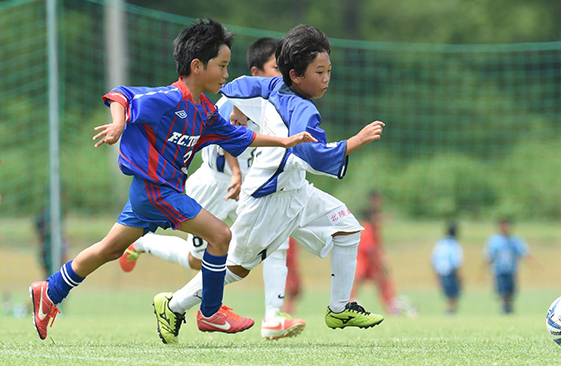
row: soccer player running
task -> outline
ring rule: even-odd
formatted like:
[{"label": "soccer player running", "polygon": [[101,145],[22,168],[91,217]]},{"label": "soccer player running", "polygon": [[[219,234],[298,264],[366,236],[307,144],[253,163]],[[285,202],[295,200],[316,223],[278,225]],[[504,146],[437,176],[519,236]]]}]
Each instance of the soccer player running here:
[{"label": "soccer player running", "polygon": [[[102,97],[110,108],[112,123],[96,127],[99,132],[93,139],[99,139],[95,146],[116,143],[121,136],[119,165],[124,174],[133,176],[128,201],[114,225],[104,239],[79,253],[75,259],[64,264],[61,269],[46,280],[32,283],[30,290],[33,307],[33,321],[40,338],[45,340],[49,323],[59,311],[56,305],[63,301],[71,289],[79,285],[85,277],[107,262],[118,259],[129,245],[148,232],[159,228],[171,228],[192,233],[208,241],[208,247],[204,254],[202,267],[203,287],[198,327],[202,330],[235,333],[249,328],[255,323],[252,319],[240,317],[222,304],[226,258],[231,234],[229,227],[204,209],[193,199],[183,193],[187,170],[194,154],[208,144],[218,144],[236,157],[249,146],[279,146],[288,148],[305,141],[316,141],[307,133],[298,134],[285,138],[263,136],[243,127],[234,126],[222,118],[203,92],[217,93],[228,77],[227,67],[230,60],[230,49],[234,35],[219,23],[209,19],[204,19],[182,31],[174,41],[174,52],[179,80],[171,85],[156,88],[119,86]],[[183,317],[173,317],[160,324],[161,328],[178,329]]]},{"label": "soccer player running", "polygon": [[[232,198],[237,198],[243,177],[248,174],[256,148],[248,148],[233,161],[229,160],[229,156],[219,145],[211,145],[202,150],[202,165],[186,180],[185,193],[219,219],[224,220],[229,217],[234,221],[236,217],[237,201]],[[301,333],[306,323],[300,319],[294,319],[280,311],[284,300],[287,281],[287,259],[288,239],[278,250],[265,260],[263,270],[265,293],[265,317],[262,322],[261,335],[266,339],[277,339],[295,336]],[[202,238],[188,233],[187,241],[179,237],[151,234],[147,234],[129,246],[119,261],[122,269],[126,272],[132,272],[141,253],[149,253],[157,257],[180,265],[186,268],[200,270],[203,256],[208,243]],[[269,77],[281,76],[276,63],[275,52],[280,40],[272,38],[261,38],[252,44],[247,51],[247,64],[252,76]],[[233,105],[224,97],[216,103],[221,116],[229,120]],[[154,300],[154,306],[158,309],[164,308],[172,294],[158,295]],[[246,121],[252,130],[258,130],[258,126],[250,121]]]},{"label": "soccer player running", "polygon": [[[331,328],[343,328],[349,326],[364,328],[375,326],[383,321],[383,316],[368,312],[355,302],[349,302],[355,272],[357,251],[362,227],[343,202],[316,188],[305,180],[306,171],[341,178],[345,175],[349,154],[372,141],[380,139],[384,123],[379,121],[368,124],[357,134],[347,140],[327,144],[325,133],[320,127],[321,117],[312,100],[321,97],[327,91],[331,70],[329,41],[322,31],[312,26],[301,25],[292,29],[282,40],[276,53],[277,62],[283,78],[271,78],[242,77],[223,87],[221,91],[249,118],[260,124],[262,133],[275,136],[287,136],[304,131],[310,132],[319,141],[304,148],[281,149],[271,148],[258,149],[252,168],[242,185],[237,219],[232,228],[232,241],[229,252],[225,283],[228,284],[243,279],[255,267],[272,253],[290,236],[311,252],[323,258],[331,252],[331,299],[325,315],[326,325]],[[203,282],[200,272],[184,287],[174,293],[168,307],[177,314],[182,314],[199,302]]]}]

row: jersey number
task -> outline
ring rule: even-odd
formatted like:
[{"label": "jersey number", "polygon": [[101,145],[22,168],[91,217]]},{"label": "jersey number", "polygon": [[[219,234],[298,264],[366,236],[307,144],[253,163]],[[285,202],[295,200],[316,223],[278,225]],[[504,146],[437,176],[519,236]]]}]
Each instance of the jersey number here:
[{"label": "jersey number", "polygon": [[193,240],[192,238],[193,246],[196,248],[200,247],[204,244],[204,240],[200,237],[196,236],[193,235]]}]

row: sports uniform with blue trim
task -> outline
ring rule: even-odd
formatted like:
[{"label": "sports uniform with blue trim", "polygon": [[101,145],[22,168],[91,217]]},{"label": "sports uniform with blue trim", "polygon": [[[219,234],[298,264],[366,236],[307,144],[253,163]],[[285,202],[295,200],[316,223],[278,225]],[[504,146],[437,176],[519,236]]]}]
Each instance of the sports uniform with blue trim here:
[{"label": "sports uniform with blue trim", "polygon": [[117,87],[102,97],[108,107],[111,101],[119,102],[125,108],[127,124],[121,138],[119,162],[120,168],[124,174],[133,176],[129,199],[117,221],[123,225],[142,228],[146,231],[155,231],[157,227],[177,229],[183,221],[193,218],[199,213],[201,206],[193,199],[183,194],[187,170],[195,153],[210,144],[218,144],[234,156],[239,155],[250,145],[255,137],[255,133],[245,128],[235,127],[219,115],[218,111],[205,95],[201,93],[201,104],[195,104],[188,89],[179,81],[167,87]]},{"label": "sports uniform with blue trim", "polygon": [[337,232],[355,232],[363,229],[343,202],[314,187],[306,179],[306,172],[343,179],[348,163],[346,140],[332,143],[327,143],[325,131],[320,127],[321,117],[314,103],[298,94],[284,83],[282,78],[241,77],[223,87],[220,91],[249,118],[260,126],[260,132],[265,135],[284,137],[307,131],[319,141],[288,149],[278,149],[274,147],[257,148],[252,168],[244,180],[238,208],[238,218],[231,229],[233,237],[229,252],[228,265],[240,265],[250,270],[256,266],[290,236],[311,252],[323,258],[327,255],[333,246],[332,235]]}]

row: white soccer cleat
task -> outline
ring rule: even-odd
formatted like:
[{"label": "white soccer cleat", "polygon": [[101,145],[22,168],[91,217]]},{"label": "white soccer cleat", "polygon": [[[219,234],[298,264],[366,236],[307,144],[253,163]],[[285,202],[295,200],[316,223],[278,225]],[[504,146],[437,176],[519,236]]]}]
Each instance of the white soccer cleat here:
[{"label": "white soccer cleat", "polygon": [[275,340],[288,337],[294,337],[300,334],[305,329],[305,322],[300,319],[293,319],[287,314],[278,311],[276,315],[268,319],[262,320],[261,334],[264,339]]}]

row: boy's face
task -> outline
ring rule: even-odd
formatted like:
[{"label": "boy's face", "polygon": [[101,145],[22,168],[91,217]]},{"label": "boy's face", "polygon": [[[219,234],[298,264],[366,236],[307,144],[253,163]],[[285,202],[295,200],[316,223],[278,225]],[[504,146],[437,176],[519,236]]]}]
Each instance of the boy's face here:
[{"label": "boy's face", "polygon": [[318,54],[316,58],[308,66],[303,76],[293,76],[293,70],[291,70],[291,78],[293,82],[292,87],[305,96],[310,99],[316,98],[320,98],[324,95],[328,88],[331,74],[331,67],[330,56],[326,51]]},{"label": "boy's face", "polygon": [[231,56],[231,52],[228,46],[222,45],[219,49],[218,55],[214,58],[209,60],[205,68],[200,72],[200,83],[204,91],[208,91],[215,94],[218,93],[219,89],[225,84],[229,75],[227,69]]},{"label": "boy's face", "polygon": [[277,65],[275,55],[273,54],[263,65],[263,70],[260,69],[256,67],[255,66],[251,68],[251,72],[252,76],[269,77],[274,77],[281,76],[281,74]]}]

